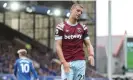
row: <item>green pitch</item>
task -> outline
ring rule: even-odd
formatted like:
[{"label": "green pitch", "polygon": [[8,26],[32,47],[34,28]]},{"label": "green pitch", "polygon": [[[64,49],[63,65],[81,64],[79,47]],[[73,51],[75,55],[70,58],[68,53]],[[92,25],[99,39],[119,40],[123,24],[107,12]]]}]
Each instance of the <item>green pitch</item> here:
[{"label": "green pitch", "polygon": [[127,57],[127,66],[130,70],[132,68],[133,70],[133,52],[128,52]]}]

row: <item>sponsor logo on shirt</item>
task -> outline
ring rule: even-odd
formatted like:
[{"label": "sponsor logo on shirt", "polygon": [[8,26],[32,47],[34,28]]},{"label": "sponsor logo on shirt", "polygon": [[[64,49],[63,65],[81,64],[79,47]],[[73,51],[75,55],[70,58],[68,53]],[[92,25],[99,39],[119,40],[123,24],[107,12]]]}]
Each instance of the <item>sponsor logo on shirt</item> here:
[{"label": "sponsor logo on shirt", "polygon": [[64,35],[64,39],[77,39],[75,38],[80,39],[82,38],[82,35],[80,34],[77,34],[73,35]]},{"label": "sponsor logo on shirt", "polygon": [[66,32],[69,32],[69,30],[66,30]]}]

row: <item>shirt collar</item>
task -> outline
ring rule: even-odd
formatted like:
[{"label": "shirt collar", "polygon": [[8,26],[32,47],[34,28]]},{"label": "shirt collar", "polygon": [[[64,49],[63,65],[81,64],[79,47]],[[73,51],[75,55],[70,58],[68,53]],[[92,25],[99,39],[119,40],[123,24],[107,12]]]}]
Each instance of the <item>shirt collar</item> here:
[{"label": "shirt collar", "polygon": [[65,22],[71,26],[75,26],[79,23],[76,22],[75,24],[70,23],[70,21],[68,20]]}]

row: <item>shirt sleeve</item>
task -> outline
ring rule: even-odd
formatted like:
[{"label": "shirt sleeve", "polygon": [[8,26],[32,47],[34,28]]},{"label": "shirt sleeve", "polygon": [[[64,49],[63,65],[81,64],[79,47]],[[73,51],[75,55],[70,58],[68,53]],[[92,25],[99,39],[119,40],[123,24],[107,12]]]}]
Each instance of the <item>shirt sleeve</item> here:
[{"label": "shirt sleeve", "polygon": [[38,75],[36,71],[32,62],[31,61],[30,68],[31,66],[31,71],[35,78],[38,79]]},{"label": "shirt sleeve", "polygon": [[88,33],[88,29],[86,25],[83,25],[84,32],[83,37],[84,40],[90,39]]},{"label": "shirt sleeve", "polygon": [[63,29],[64,25],[65,24],[61,23],[57,25],[55,31],[55,40],[61,40],[63,37]]}]

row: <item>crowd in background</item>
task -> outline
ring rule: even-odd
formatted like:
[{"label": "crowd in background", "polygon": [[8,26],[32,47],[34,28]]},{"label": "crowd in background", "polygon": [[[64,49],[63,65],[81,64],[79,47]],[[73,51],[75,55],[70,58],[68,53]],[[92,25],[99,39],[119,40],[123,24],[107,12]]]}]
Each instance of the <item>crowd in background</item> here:
[{"label": "crowd in background", "polygon": [[[32,50],[28,50],[28,57],[33,61],[33,65],[34,65],[37,71],[40,76],[60,76],[61,72],[60,67],[60,63],[58,59],[56,58],[52,59],[50,54],[52,54],[48,52],[44,54],[44,53],[37,52],[39,51],[34,48],[30,49]],[[17,53],[16,53],[19,48],[19,46],[16,42],[15,44],[15,41],[2,39],[1,41],[0,39],[0,73],[7,74],[12,74],[13,72],[13,66],[15,62],[15,61],[18,57]],[[86,74],[87,76],[96,77],[103,77],[100,75],[94,70],[89,67],[87,67]]]},{"label": "crowd in background", "polygon": [[[15,61],[18,57],[17,53],[16,53],[19,48],[13,41],[5,40],[0,40],[0,73],[4,73],[6,74],[13,73],[13,66],[15,62]],[[61,71],[57,71],[61,69],[56,69],[60,67],[55,61],[51,60],[50,59],[49,53],[44,54],[40,53],[36,50],[34,49],[32,49],[28,51],[29,53],[28,52],[28,57],[32,60],[34,65],[36,69],[40,75],[44,75],[48,76],[46,75],[51,75],[55,76],[59,74],[57,73]]]}]

